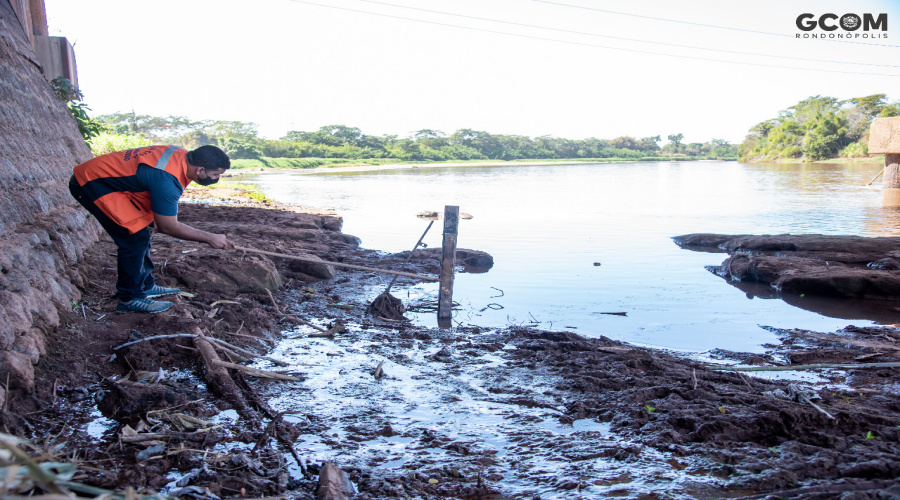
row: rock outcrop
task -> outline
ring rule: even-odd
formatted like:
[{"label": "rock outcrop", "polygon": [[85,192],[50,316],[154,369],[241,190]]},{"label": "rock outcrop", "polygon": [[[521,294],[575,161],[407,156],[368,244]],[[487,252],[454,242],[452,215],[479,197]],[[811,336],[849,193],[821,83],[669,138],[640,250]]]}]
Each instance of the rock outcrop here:
[{"label": "rock outcrop", "polygon": [[900,299],[900,273],[897,262],[900,257],[900,238],[886,237],[872,238],[853,236],[811,235],[746,235],[690,234],[673,238],[675,243],[686,249],[716,252],[726,252],[731,255],[719,266],[710,267],[711,271],[729,280],[760,283],[771,286],[781,293],[805,294],[852,299]]}]

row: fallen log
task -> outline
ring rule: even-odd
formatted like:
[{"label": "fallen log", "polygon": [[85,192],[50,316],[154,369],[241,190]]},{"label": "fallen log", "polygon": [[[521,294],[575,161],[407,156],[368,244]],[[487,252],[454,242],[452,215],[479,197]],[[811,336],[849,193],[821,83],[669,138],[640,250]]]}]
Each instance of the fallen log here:
[{"label": "fallen log", "polygon": [[206,369],[206,381],[209,388],[227,401],[233,406],[240,416],[254,423],[256,427],[260,427],[258,415],[248,405],[242,393],[224,367],[217,364],[222,363],[208,339],[203,334],[198,327],[196,331],[196,336],[193,341],[204,361]]}]

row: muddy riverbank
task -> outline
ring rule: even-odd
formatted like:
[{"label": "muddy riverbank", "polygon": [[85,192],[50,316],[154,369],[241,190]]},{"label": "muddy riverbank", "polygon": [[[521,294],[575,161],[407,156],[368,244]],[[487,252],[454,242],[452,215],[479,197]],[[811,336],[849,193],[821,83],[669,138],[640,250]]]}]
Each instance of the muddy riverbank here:
[{"label": "muddy riverbank", "polygon": [[[191,293],[172,297],[174,308],[158,315],[118,314],[111,294],[115,277],[114,246],[104,237],[78,269],[84,279],[84,300],[65,313],[64,325],[48,336],[48,352],[36,369],[35,393],[13,393],[2,419],[8,431],[28,439],[38,460],[74,459],[79,468],[70,481],[105,489],[198,498],[264,497],[315,498],[320,471],[327,461],[344,470],[358,498],[679,498],[766,497],[827,498],[850,492],[867,497],[899,495],[900,409],[897,368],[818,369],[775,381],[770,372],[726,372],[709,369],[715,362],[762,366],[820,363],[889,363],[897,360],[899,333],[895,328],[850,328],[837,332],[777,331],[780,342],[761,355],[714,351],[702,362],[609,340],[519,327],[488,329],[470,326],[440,331],[366,317],[366,304],[390,279],[369,272],[336,270],[234,251],[225,252],[156,235],[153,253],[161,283]],[[312,253],[326,260],[400,270],[405,257],[359,248],[357,238],[341,233],[339,217],[234,199],[218,204],[183,203],[179,219],[200,229],[226,232],[238,245],[289,254]],[[232,344],[217,354],[222,360],[299,378],[298,382],[263,379],[228,368],[235,392],[224,392],[212,377],[197,334]],[[402,270],[419,274],[436,273],[437,257],[424,253]],[[406,302],[402,289],[415,281],[402,277],[391,292]],[[321,330],[342,330],[332,337],[321,337]],[[249,358],[246,350],[271,359]]]}]

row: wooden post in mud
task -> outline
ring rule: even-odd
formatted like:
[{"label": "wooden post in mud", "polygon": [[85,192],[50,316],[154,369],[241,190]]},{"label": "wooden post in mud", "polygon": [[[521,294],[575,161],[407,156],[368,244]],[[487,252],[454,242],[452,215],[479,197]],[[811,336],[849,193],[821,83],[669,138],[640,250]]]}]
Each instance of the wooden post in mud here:
[{"label": "wooden post in mud", "polygon": [[450,328],[452,324],[452,299],[455,259],[459,217],[459,206],[445,206],[440,279],[438,307],[438,328]]},{"label": "wooden post in mud", "polygon": [[900,117],[890,117],[888,118],[877,118],[873,121],[870,129],[869,144],[868,148],[869,154],[885,154],[882,189],[900,189]]}]

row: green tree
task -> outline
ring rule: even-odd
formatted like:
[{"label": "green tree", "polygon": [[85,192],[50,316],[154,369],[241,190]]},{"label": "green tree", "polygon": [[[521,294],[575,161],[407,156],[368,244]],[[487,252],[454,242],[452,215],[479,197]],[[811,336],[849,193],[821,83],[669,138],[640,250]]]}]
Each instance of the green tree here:
[{"label": "green tree", "polygon": [[449,145],[449,140],[445,134],[441,131],[429,129],[423,129],[413,133],[413,138],[422,146],[433,149],[438,149]]},{"label": "green tree", "polygon": [[502,149],[499,142],[495,136],[483,131],[476,131],[472,129],[460,129],[450,136],[450,145],[460,145],[478,150],[481,154],[490,159],[498,159],[502,157]]},{"label": "green tree", "polygon": [[739,148],[740,157],[746,161],[785,158],[802,158],[806,160],[818,160],[835,157],[839,155],[850,156],[859,155],[865,148],[858,146],[847,149],[851,145],[864,141],[872,120],[876,116],[884,114],[891,106],[886,105],[886,94],[874,94],[867,96],[840,101],[834,97],[812,96],[778,113],[778,117],[755,125]]},{"label": "green tree", "polygon": [[111,131],[121,134],[138,134],[153,140],[160,142],[184,135],[202,126],[202,122],[194,122],[182,116],[175,116],[159,117],[147,115],[139,115],[133,110],[127,113],[122,112],[98,116],[97,120],[103,122]]},{"label": "green tree", "polygon": [[258,159],[261,155],[261,150],[257,145],[243,140],[239,138],[225,137],[219,142],[219,146],[231,159]]},{"label": "green tree", "polygon": [[884,108],[886,104],[886,94],[874,94],[869,96],[848,99],[848,102],[854,105],[871,118],[877,117]]},{"label": "green tree", "polygon": [[888,105],[883,108],[879,114],[879,117],[893,117],[900,116],[900,103],[896,103],[894,104]]}]

